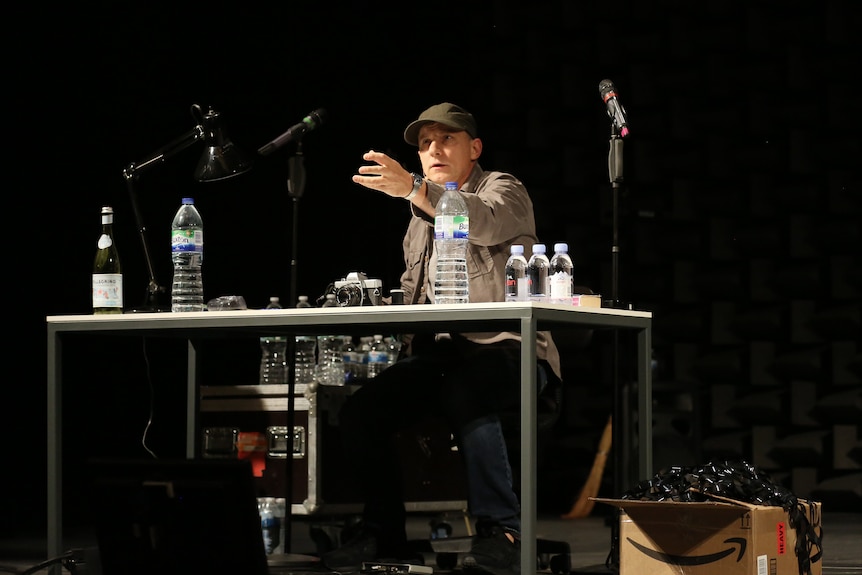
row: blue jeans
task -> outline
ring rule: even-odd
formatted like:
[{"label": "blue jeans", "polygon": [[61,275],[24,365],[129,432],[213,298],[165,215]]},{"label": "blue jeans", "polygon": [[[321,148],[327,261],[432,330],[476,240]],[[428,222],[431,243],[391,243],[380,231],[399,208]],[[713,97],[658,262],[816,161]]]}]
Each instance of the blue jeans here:
[{"label": "blue jeans", "polygon": [[468,489],[468,508],[472,516],[483,519],[491,519],[512,530],[520,532],[520,504],[513,487],[512,471],[500,421],[496,414],[477,419],[459,430],[460,449],[463,454],[466,468]]},{"label": "blue jeans", "polygon": [[397,544],[406,539],[401,467],[394,441],[395,434],[428,417],[440,417],[447,423],[455,436],[466,466],[469,512],[478,519],[491,519],[517,531],[519,527],[519,500],[513,488],[511,468],[498,412],[516,409],[520,400],[520,343],[511,341],[479,346],[456,336],[455,339],[421,345],[414,342],[412,355],[394,364],[364,385],[348,398],[338,415],[347,472],[355,479],[364,498],[363,521],[376,531],[385,545]]}]

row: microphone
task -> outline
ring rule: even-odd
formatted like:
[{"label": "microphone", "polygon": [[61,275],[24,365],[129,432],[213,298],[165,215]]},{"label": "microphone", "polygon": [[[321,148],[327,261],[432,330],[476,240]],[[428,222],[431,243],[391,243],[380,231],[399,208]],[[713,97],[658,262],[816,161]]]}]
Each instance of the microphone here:
[{"label": "microphone", "polygon": [[615,86],[612,81],[608,79],[604,79],[599,84],[599,90],[602,100],[606,104],[608,116],[612,119],[615,130],[622,137],[627,136],[629,132],[627,122],[625,109],[619,101]]},{"label": "microphone", "polygon": [[262,155],[268,155],[291,141],[301,139],[305,133],[309,132],[322,125],[328,118],[327,112],[322,107],[309,113],[301,122],[294,125],[281,135],[267,144],[258,149],[258,153]]}]

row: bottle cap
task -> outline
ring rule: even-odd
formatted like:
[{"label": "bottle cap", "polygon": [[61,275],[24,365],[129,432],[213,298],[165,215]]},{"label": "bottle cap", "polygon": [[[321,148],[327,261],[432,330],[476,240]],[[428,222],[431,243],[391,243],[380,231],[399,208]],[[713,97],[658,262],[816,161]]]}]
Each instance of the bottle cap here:
[{"label": "bottle cap", "polygon": [[523,254],[524,252],[524,246],[521,244],[512,244],[510,247],[510,253],[513,254]]},{"label": "bottle cap", "polygon": [[532,247],[532,253],[537,254],[535,253],[540,253],[544,254],[546,251],[546,246],[543,244],[534,244]]},{"label": "bottle cap", "polygon": [[560,252],[566,252],[568,251],[568,247],[567,243],[555,243],[554,248],[555,252],[559,253]]},{"label": "bottle cap", "polygon": [[182,204],[186,205],[187,204],[193,204],[194,202],[193,198],[189,197],[185,197],[183,198],[182,199]]}]

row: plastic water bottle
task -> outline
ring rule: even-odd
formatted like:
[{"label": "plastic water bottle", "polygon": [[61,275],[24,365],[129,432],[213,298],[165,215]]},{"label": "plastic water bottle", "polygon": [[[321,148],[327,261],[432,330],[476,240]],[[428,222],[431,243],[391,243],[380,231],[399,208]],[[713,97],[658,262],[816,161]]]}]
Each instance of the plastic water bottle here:
[{"label": "plastic water bottle", "polygon": [[388,367],[389,359],[389,347],[385,342],[382,334],[375,334],[367,356],[367,368],[366,377],[370,379],[375,377]]},{"label": "plastic water bottle", "polygon": [[[276,384],[288,384],[287,349],[287,339],[283,336],[264,336],[260,338],[261,354],[261,361],[259,375],[259,384],[263,385]],[[270,310],[281,309],[278,296],[271,296],[268,304],[265,309]]]},{"label": "plastic water bottle", "polygon": [[332,293],[328,293],[325,300],[320,307],[326,308],[327,307],[339,307],[336,298],[336,294]]},{"label": "plastic water bottle", "polygon": [[373,340],[373,336],[360,336],[358,345],[353,353],[352,365],[355,369],[357,378],[361,380],[368,378],[368,363],[371,347]]},{"label": "plastic water bottle", "polygon": [[316,361],[315,355],[317,346],[317,338],[314,336],[302,335],[304,336],[296,336],[295,365],[295,384],[312,384],[314,380]]},{"label": "plastic water bottle", "polygon": [[101,210],[101,232],[98,242],[98,247],[94,262],[92,277],[92,302],[94,314],[123,314],[123,278],[119,256],[113,233],[113,208],[105,205]]},{"label": "plastic water bottle", "polygon": [[505,301],[510,302],[520,302],[529,301],[527,270],[528,264],[527,260],[524,256],[524,246],[520,244],[513,244],[510,248],[510,255],[506,263],[505,270],[506,277],[505,296]]},{"label": "plastic water bottle", "polygon": [[[280,526],[284,526],[286,521],[287,511],[287,500],[283,497],[274,497],[275,507],[274,516],[278,519]],[[286,549],[285,544],[285,537],[287,529],[281,528],[279,531],[279,541],[275,551],[276,554],[283,554]]]},{"label": "plastic water bottle", "polygon": [[342,347],[341,351],[345,374],[345,383],[354,383],[359,377],[356,353],[356,349],[351,336],[344,336]]},{"label": "plastic water bottle", "polygon": [[306,295],[301,295],[299,296],[298,297],[298,302],[297,300],[296,308],[311,308],[312,306],[310,302],[308,300],[308,296]]},{"label": "plastic water bottle", "polygon": [[171,292],[171,312],[203,311],[204,307],[202,272],[203,244],[203,225],[201,217],[191,197],[182,198],[182,203],[172,221],[171,246],[174,271]]},{"label": "plastic water bottle", "polygon": [[261,523],[262,536],[266,553],[271,554],[275,553],[281,541],[281,521],[277,514],[277,510],[275,498],[271,497],[258,498],[258,506]]},{"label": "plastic water bottle", "polygon": [[344,344],[344,339],[350,336],[336,335],[322,335],[317,337],[317,351],[318,358],[316,372],[316,380],[320,385],[341,386],[345,385],[345,368],[342,349]]},{"label": "plastic water bottle", "polygon": [[467,207],[457,187],[457,182],[448,182],[444,185],[446,190],[436,206],[435,223],[435,248],[437,259],[434,287],[434,302],[439,304],[469,303],[469,289],[466,260],[469,231],[469,216]]},{"label": "plastic water bottle", "polygon": [[532,302],[548,302],[548,280],[550,263],[546,255],[546,246],[543,244],[534,244],[532,248],[532,254],[528,262],[527,273],[529,289],[529,297]]},{"label": "plastic water bottle", "polygon": [[282,306],[280,304],[280,298],[277,296],[272,296],[269,298],[269,302],[267,305],[265,309],[282,309]]},{"label": "plastic water bottle", "polygon": [[397,362],[399,357],[402,346],[402,340],[400,335],[394,335],[384,339],[387,345],[388,357],[387,366],[390,366]]},{"label": "plastic water bottle", "polygon": [[287,347],[287,339],[283,336],[265,336],[260,338],[261,352],[261,359],[259,381],[260,385],[279,384],[288,384]]},{"label": "plastic water bottle", "polygon": [[567,243],[555,243],[554,248],[555,253],[550,259],[549,282],[549,302],[552,303],[572,305],[572,301],[574,280],[573,275],[573,262],[567,252],[568,248]]}]

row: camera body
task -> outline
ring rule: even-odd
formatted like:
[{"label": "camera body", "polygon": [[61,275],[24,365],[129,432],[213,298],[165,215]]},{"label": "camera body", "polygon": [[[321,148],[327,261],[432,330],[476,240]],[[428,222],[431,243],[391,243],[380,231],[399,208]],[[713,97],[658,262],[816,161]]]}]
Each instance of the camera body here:
[{"label": "camera body", "polygon": [[381,305],[382,291],[382,281],[378,279],[369,279],[363,272],[350,272],[344,279],[334,282],[333,287],[338,305],[343,307],[354,306],[362,306]]}]

